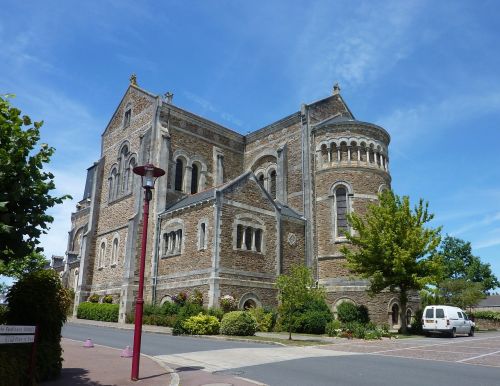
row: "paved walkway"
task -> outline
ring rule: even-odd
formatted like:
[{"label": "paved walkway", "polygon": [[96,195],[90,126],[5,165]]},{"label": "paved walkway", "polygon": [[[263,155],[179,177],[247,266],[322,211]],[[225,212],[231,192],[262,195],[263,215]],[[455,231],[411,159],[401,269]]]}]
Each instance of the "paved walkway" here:
[{"label": "paved walkway", "polygon": [[131,358],[122,358],[120,355],[122,350],[96,345],[92,348],[87,348],[83,347],[83,342],[63,338],[61,342],[64,350],[63,355],[64,360],[61,375],[58,380],[40,383],[44,386],[67,386],[71,385],[100,386],[129,386],[133,385],[140,386],[168,386],[172,384],[177,384],[176,379],[176,375],[173,375],[171,370],[158,362],[147,356],[142,355],[140,361],[140,369],[139,380],[135,382],[130,380],[131,368]]}]

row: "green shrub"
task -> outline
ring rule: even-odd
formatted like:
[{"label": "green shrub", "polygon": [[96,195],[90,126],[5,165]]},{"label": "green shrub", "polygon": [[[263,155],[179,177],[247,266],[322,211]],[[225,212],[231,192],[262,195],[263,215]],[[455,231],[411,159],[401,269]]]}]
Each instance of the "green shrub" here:
[{"label": "green shrub", "polygon": [[178,335],[187,334],[188,332],[184,327],[184,321],[192,316],[195,316],[205,311],[201,305],[189,302],[185,302],[183,306],[180,306],[175,322],[173,326],[172,335]]},{"label": "green shrub", "polygon": [[27,344],[3,345],[2,343],[0,351],[0,385],[35,385],[29,382],[28,375],[28,366],[30,359],[31,349],[31,345]]},{"label": "green shrub", "polygon": [[207,314],[211,316],[215,316],[219,321],[219,323],[222,319],[224,315],[224,311],[221,309],[212,307],[207,310]]},{"label": "green shrub", "polygon": [[183,327],[186,332],[190,334],[197,335],[215,335],[219,333],[220,323],[215,316],[205,315],[202,313],[198,314],[198,315],[190,317],[183,322]]},{"label": "green shrub", "polygon": [[192,316],[198,315],[200,312],[204,314],[204,310],[201,305],[189,302],[185,302],[184,306],[180,307],[178,313],[178,317],[184,320]]},{"label": "green shrub", "polygon": [[342,326],[340,321],[338,320],[331,320],[331,321],[327,323],[325,328],[325,332],[328,336],[333,337],[338,336],[342,330]]},{"label": "green shrub", "polygon": [[236,300],[233,296],[229,295],[226,295],[219,299],[219,304],[222,310],[226,313],[237,310],[237,304]]},{"label": "green shrub", "polygon": [[102,303],[112,304],[113,302],[113,296],[111,295],[105,295],[102,300]]},{"label": "green shrub", "polygon": [[[60,345],[62,326],[66,320],[67,310],[71,302],[68,291],[64,289],[57,273],[52,270],[42,270],[28,274],[16,282],[11,288],[7,296],[9,307],[7,314],[7,323],[14,325],[37,325],[39,329],[36,364],[36,379],[40,381],[56,378],[60,373],[62,365],[62,349]],[[0,380],[5,384],[16,384],[5,377],[0,370]],[[25,373],[27,368],[16,368],[15,371]],[[0,369],[5,365],[0,361]],[[17,362],[15,357],[11,363]],[[24,362],[20,358],[19,363]]]},{"label": "green shrub", "polygon": [[77,311],[77,318],[84,319],[103,321],[112,322],[118,322],[119,304],[96,303],[84,302],[79,305]]},{"label": "green shrub", "polygon": [[192,303],[197,304],[201,306],[203,305],[203,296],[202,292],[196,289],[195,289],[192,295],[190,296],[189,301]]},{"label": "green shrub", "polygon": [[[143,318],[143,324],[148,325],[162,326],[167,327],[171,327],[174,325],[177,318],[173,315],[144,315]],[[131,324],[132,323],[133,323],[135,318],[132,318]]]},{"label": "green shrub", "polygon": [[187,295],[185,292],[181,292],[177,295],[172,297],[173,302],[181,306],[182,306],[186,303],[187,299]]},{"label": "green shrub", "polygon": [[316,334],[324,334],[327,323],[333,319],[331,312],[328,309],[327,311],[321,310],[310,310],[303,313],[297,318],[295,326],[295,332],[303,333]]},{"label": "green shrub", "polygon": [[416,311],[415,316],[411,323],[411,326],[409,332],[412,334],[423,335],[422,317],[423,313],[423,309],[420,309]]},{"label": "green shrub", "polygon": [[185,319],[183,319],[177,318],[172,328],[172,333],[174,336],[186,334],[188,333],[186,329],[184,327],[184,323]]},{"label": "green shrub", "polygon": [[251,314],[247,312],[243,311],[233,311],[224,315],[221,324],[220,330],[221,334],[228,335],[248,336],[252,336],[256,333],[257,323]]},{"label": "green shrub", "polygon": [[99,295],[95,294],[94,294],[90,296],[89,297],[87,301],[93,303],[99,303],[100,298]]},{"label": "green shrub", "polygon": [[274,323],[274,316],[272,312],[264,310],[264,308],[260,307],[250,308],[246,312],[250,313],[256,321],[257,325],[257,331],[264,332],[268,332],[272,330]]},{"label": "green shrub", "polygon": [[180,307],[179,305],[173,302],[166,302],[162,305],[161,305],[159,310],[160,314],[165,315],[174,315],[178,314]]},{"label": "green shrub", "polygon": [[337,306],[337,317],[341,322],[345,323],[356,322],[361,323],[365,323],[369,322],[369,317],[368,310],[364,305],[358,306],[349,302],[344,302]]},{"label": "green shrub", "polygon": [[143,311],[143,315],[146,316],[157,315],[161,315],[162,313],[162,307],[157,305],[151,304],[144,304]]},{"label": "green shrub", "polygon": [[5,324],[7,319],[6,320],[7,314],[8,309],[6,305],[0,305],[0,325]]},{"label": "green shrub", "polygon": [[473,316],[475,318],[485,319],[495,321],[500,321],[500,312],[494,311],[476,311],[471,314],[471,316]]}]

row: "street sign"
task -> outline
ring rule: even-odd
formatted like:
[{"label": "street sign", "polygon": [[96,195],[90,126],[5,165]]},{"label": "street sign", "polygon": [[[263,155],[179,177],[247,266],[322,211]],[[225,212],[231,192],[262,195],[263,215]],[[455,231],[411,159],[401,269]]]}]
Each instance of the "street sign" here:
[{"label": "street sign", "polygon": [[4,325],[0,325],[0,335],[5,334],[34,334],[35,332],[36,326],[28,326]]},{"label": "street sign", "polygon": [[34,343],[34,335],[0,335],[0,344],[9,344],[28,343]]}]

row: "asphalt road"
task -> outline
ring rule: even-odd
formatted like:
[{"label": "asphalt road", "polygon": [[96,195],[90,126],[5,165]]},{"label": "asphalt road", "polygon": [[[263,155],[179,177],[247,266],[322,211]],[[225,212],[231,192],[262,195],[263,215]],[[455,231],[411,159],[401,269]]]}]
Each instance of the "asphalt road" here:
[{"label": "asphalt road", "polygon": [[229,370],[226,374],[232,374],[259,381],[274,386],[304,386],[308,385],[321,386],[425,386],[433,385],[446,386],[500,386],[500,370],[497,368],[421,360],[406,359],[365,355],[355,355],[357,356],[307,358]]},{"label": "asphalt road", "polygon": [[[141,352],[145,354],[152,355],[176,354],[200,351],[218,350],[233,348],[260,348],[263,344],[258,344],[220,340],[197,338],[142,332]],[[133,330],[123,330],[112,328],[91,326],[66,323],[63,328],[62,332],[62,336],[66,338],[83,341],[90,337],[93,343],[123,349],[126,345],[133,347]]]},{"label": "asphalt road", "polygon": [[[347,355],[313,357],[261,364],[239,368],[236,366],[227,370],[221,370],[219,374],[236,375],[262,382],[274,386],[305,386],[309,385],[320,386],[324,385],[355,386],[363,385],[372,386],[389,386],[393,385],[416,386],[438,385],[443,386],[500,386],[500,368],[457,363],[451,363],[429,360],[413,359],[363,354]],[[248,356],[252,356],[252,348],[269,348],[274,352],[280,351],[268,345],[187,337],[176,337],[168,335],[151,333],[143,333],[142,352],[151,355],[165,355],[186,354],[187,360],[194,357],[192,352],[248,348]],[[133,331],[109,328],[67,324],[63,329],[63,337],[79,340],[92,339],[94,343],[120,348],[132,344]],[[216,355],[216,351],[205,355]]]}]

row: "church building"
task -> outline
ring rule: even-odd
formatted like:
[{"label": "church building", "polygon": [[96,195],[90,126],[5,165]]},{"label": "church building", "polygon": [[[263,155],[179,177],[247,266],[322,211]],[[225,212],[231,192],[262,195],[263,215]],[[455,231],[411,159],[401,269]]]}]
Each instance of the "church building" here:
[{"label": "church building", "polygon": [[[123,322],[132,311],[137,290],[142,226],[143,194],[140,177],[131,172],[135,166],[150,163],[165,170],[165,175],[157,179],[150,206],[145,281],[145,301],[161,304],[183,291],[190,294],[199,289],[206,306],[218,306],[221,296],[233,295],[241,309],[251,306],[277,306],[277,291],[274,286],[277,276],[288,272],[293,264],[305,264],[311,268],[318,284],[326,289],[327,300],[334,313],[338,304],[345,301],[367,305],[372,321],[398,327],[400,323],[398,298],[388,291],[371,298],[366,292],[367,282],[354,277],[347,269],[340,249],[346,242],[345,234],[350,231],[346,216],[350,212],[365,213],[368,204],[376,201],[378,192],[391,186],[388,149],[390,137],[385,129],[374,124],[357,120],[341,96],[339,86],[335,85],[331,96],[308,104],[302,104],[297,111],[247,135],[242,134],[176,106],[171,93],[159,96],[142,89],[132,75],[128,88],[101,136],[101,157],[88,169],[83,197],[72,214],[66,257],[69,282],[76,290],[75,308],[91,295],[111,295],[120,306],[119,321]],[[407,312],[408,316],[418,308],[418,301],[410,299]]]}]

